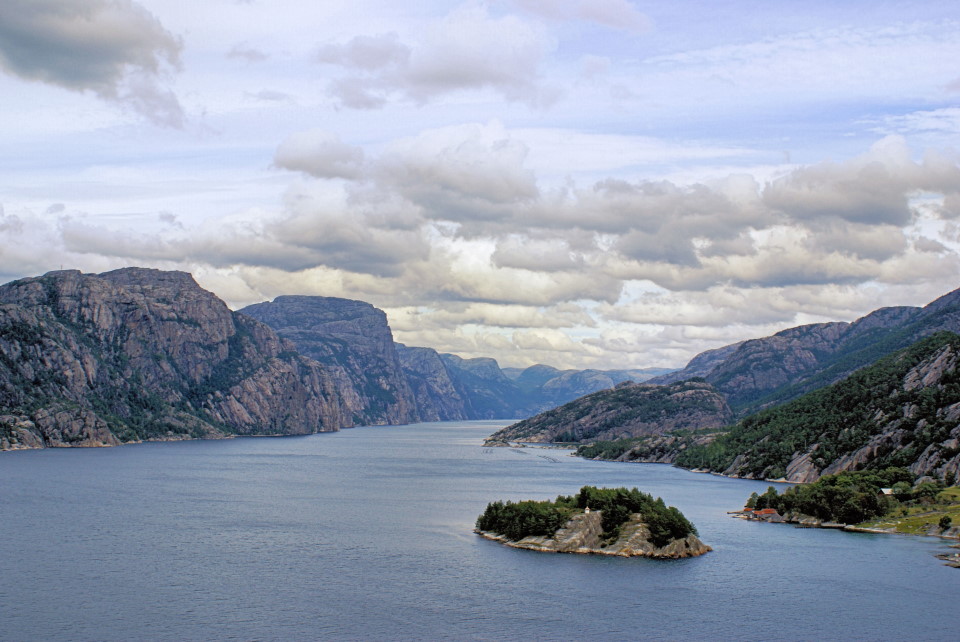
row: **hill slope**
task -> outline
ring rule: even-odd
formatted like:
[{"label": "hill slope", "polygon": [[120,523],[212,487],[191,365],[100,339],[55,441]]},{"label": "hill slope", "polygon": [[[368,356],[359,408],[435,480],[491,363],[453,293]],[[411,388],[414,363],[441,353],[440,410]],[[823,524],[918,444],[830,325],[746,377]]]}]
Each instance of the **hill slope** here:
[{"label": "hill slope", "polygon": [[728,475],[755,478],[782,478],[796,482],[812,481],[823,475],[844,471],[891,466],[906,466],[915,474],[952,480],[960,468],[960,373],[957,368],[960,351],[960,336],[946,332],[935,334],[858,371],[842,381],[782,405],[749,416],[711,444],[690,447],[675,458],[678,465],[712,470]]},{"label": "hill slope", "polygon": [[732,421],[732,413],[722,396],[710,384],[694,380],[662,386],[624,382],[613,389],[596,392],[502,429],[488,439],[495,442],[519,441],[534,442],[576,442],[581,443],[662,434],[670,431],[721,427]]}]

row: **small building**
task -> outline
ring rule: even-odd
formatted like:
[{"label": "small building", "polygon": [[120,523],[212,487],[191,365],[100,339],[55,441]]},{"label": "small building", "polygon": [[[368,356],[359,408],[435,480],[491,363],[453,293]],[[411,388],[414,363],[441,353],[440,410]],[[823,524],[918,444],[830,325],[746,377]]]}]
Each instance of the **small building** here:
[{"label": "small building", "polygon": [[754,510],[751,519],[759,520],[768,522],[779,523],[783,521],[783,519],[776,509],[770,508],[764,508],[766,509]]}]

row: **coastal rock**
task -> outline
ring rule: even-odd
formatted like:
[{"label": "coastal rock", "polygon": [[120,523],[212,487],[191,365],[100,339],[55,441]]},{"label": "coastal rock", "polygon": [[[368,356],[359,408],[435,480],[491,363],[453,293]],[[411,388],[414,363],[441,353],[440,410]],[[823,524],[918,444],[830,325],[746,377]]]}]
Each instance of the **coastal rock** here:
[{"label": "coastal rock", "polygon": [[797,483],[807,483],[815,481],[820,477],[820,471],[814,463],[810,451],[791,460],[786,469],[785,480]]}]

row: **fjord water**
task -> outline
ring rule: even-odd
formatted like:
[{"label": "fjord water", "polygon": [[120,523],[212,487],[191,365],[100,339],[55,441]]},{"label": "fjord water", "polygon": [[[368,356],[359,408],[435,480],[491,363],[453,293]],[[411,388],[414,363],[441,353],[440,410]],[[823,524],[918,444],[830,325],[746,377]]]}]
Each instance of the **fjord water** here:
[{"label": "fjord water", "polygon": [[[495,421],[363,428],[316,436],[141,444],[105,449],[23,451],[0,454],[0,639],[39,640],[576,639],[726,639],[751,640],[871,639],[954,640],[960,627],[956,606],[960,571],[943,566],[932,554],[949,549],[939,540],[818,530],[749,523],[725,515],[768,484],[696,474],[666,466],[584,461],[555,450],[482,448],[482,439],[501,425]],[[700,558],[670,561],[536,553],[508,548],[473,535],[474,518],[494,499],[548,498],[577,491],[583,484],[638,487],[680,508],[699,528],[702,539],[716,550]]]}]

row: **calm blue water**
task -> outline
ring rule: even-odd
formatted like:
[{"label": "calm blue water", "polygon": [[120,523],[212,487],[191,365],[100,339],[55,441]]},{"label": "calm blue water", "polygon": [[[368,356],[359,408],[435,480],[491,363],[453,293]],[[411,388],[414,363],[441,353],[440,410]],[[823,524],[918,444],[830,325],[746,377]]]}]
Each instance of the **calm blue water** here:
[{"label": "calm blue water", "polygon": [[[931,555],[947,549],[938,540],[848,533],[749,523],[725,515],[767,484],[695,474],[665,466],[583,461],[558,451],[481,448],[482,439],[503,424],[476,422],[369,428],[306,437],[146,444],[104,449],[0,453],[0,638],[7,640],[144,640],[475,639],[707,639],[766,640],[865,639],[955,640],[960,634],[960,616],[956,607],[960,570],[943,566]],[[583,484],[636,486],[682,509],[715,551],[701,558],[671,562],[537,553],[512,549],[479,538],[471,533],[475,517],[494,499],[548,498],[577,491]]]}]

